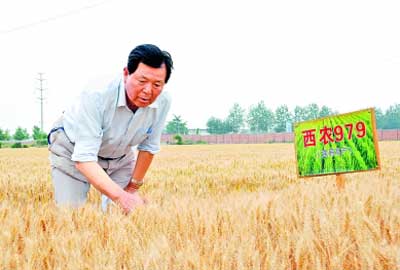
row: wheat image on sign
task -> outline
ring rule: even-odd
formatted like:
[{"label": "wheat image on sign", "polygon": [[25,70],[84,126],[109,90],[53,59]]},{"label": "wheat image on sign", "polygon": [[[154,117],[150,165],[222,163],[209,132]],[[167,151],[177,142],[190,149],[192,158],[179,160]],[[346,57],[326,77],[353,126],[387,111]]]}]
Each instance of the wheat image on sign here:
[{"label": "wheat image on sign", "polygon": [[295,151],[297,163],[297,172],[299,177],[323,175],[362,171],[379,169],[380,165],[374,109],[371,108],[354,112],[322,118],[314,120],[301,122],[294,124],[295,146]]}]

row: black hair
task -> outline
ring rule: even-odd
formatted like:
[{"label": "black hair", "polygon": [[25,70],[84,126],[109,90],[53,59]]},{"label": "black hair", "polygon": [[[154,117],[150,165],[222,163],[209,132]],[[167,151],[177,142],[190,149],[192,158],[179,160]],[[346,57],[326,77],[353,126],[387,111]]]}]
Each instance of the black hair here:
[{"label": "black hair", "polygon": [[166,74],[165,83],[167,83],[170,77],[171,71],[173,68],[173,62],[170,54],[166,51],[160,50],[157,46],[150,44],[143,44],[134,48],[129,54],[127,67],[129,74],[134,73],[138,66],[140,62],[151,67],[156,68],[160,68],[163,63],[166,67]]}]

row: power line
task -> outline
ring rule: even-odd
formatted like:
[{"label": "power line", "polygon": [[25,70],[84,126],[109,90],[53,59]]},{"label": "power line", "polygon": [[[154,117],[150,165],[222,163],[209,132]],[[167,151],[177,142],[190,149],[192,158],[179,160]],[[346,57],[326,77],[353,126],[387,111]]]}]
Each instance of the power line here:
[{"label": "power line", "polygon": [[12,27],[8,29],[4,30],[0,30],[0,34],[5,34],[21,30],[38,25],[53,21],[61,18],[70,16],[79,13],[79,12],[97,7],[105,3],[111,1],[109,0],[106,0],[93,4],[81,7],[77,9],[71,10],[67,12],[56,15],[49,17],[33,22],[25,24],[18,26]]}]

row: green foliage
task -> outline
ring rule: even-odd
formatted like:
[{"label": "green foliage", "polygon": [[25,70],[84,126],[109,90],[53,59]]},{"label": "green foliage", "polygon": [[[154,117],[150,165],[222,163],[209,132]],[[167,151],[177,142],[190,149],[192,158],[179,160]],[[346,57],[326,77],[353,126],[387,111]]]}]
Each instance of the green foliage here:
[{"label": "green foliage", "polygon": [[34,140],[43,140],[47,138],[47,134],[40,129],[39,127],[35,126],[34,125],[32,132],[32,136]]},{"label": "green foliage", "polygon": [[251,131],[254,132],[267,132],[272,129],[273,126],[275,121],[275,117],[272,111],[266,107],[263,101],[261,101],[255,106],[251,106],[247,117],[247,122]]},{"label": "green foliage", "polygon": [[29,132],[28,134],[27,129],[24,129],[20,127],[17,127],[17,128],[13,136],[14,139],[17,140],[22,140],[29,139]]},{"label": "green foliage", "polygon": [[177,134],[172,138],[174,138],[176,142],[174,142],[178,145],[182,145],[183,144],[183,140],[181,135]]},{"label": "green foliage", "polygon": [[282,105],[278,107],[275,112],[275,126],[274,128],[275,132],[285,132],[289,123],[291,123],[292,116],[291,113],[290,113],[287,105]]},{"label": "green foliage", "polygon": [[[254,133],[262,132],[264,133],[273,130],[277,132],[287,131],[288,125],[309,120],[312,120],[334,115],[339,114],[339,112],[332,109],[325,105],[321,107],[314,103],[309,104],[303,107],[297,105],[294,109],[294,113],[292,114],[286,105],[282,105],[277,108],[275,113],[266,107],[262,100],[258,104],[250,106],[247,116],[244,111],[237,102],[232,107],[228,116],[225,120],[220,119],[213,116],[208,119],[207,124],[207,131],[211,134],[239,133],[246,122],[251,132]],[[400,104],[392,105],[384,114],[380,108],[375,108],[376,114],[377,129],[400,129]],[[241,122],[241,117],[243,117],[243,122]]]},{"label": "green foliage", "polygon": [[4,130],[0,128],[0,141],[7,141],[11,139],[11,137],[9,133],[9,130]]},{"label": "green foliage", "polygon": [[180,145],[186,145],[203,144],[207,144],[207,142],[205,141],[200,140],[196,141],[195,142],[189,139],[184,140],[182,136],[180,134],[176,134],[173,138],[174,140],[173,144]]},{"label": "green foliage", "polygon": [[307,114],[306,108],[300,106],[296,106],[294,110],[294,113],[293,122],[298,123],[296,122],[301,122],[306,120]]},{"label": "green foliage", "polygon": [[46,146],[48,145],[47,138],[45,139],[35,140],[34,146],[40,146],[38,147],[42,146]]},{"label": "green foliage", "polygon": [[323,105],[320,109],[317,104],[313,103],[304,107],[298,106],[296,106],[294,110],[293,121],[294,123],[310,120],[312,120],[337,114],[339,113],[332,110],[332,109],[327,106]]},{"label": "green foliage", "polygon": [[188,134],[187,122],[183,121],[181,117],[182,116],[173,115],[173,119],[167,123],[166,128],[166,133],[169,134]]},{"label": "green foliage", "polygon": [[220,134],[235,133],[239,133],[240,129],[244,126],[245,114],[245,110],[241,108],[239,104],[237,103],[236,102],[230,110],[228,117],[224,120],[214,117],[210,117],[207,122],[207,131],[211,134]]},{"label": "green foliage", "polygon": [[400,104],[397,104],[390,106],[386,112],[385,113],[382,123],[382,128],[387,129],[399,129],[400,127]]},{"label": "green foliage", "polygon": [[385,117],[381,109],[375,107],[375,113],[376,119],[377,129],[381,129],[383,128],[385,124],[385,120],[384,119]]},{"label": "green foliage", "polygon": [[11,148],[22,148],[22,144],[19,142],[13,144],[12,143]]},{"label": "green foliage", "polygon": [[17,142],[13,144],[12,143],[11,148],[28,148],[28,145],[24,145],[20,142]]},{"label": "green foliage", "polygon": [[235,103],[232,108],[231,108],[228,116],[224,122],[226,128],[226,132],[224,133],[231,133],[229,132],[238,133],[243,126],[244,126],[245,114],[245,110],[241,108],[239,104]]},{"label": "green foliage", "polygon": [[220,119],[215,117],[210,117],[212,118],[209,118],[206,125],[207,125],[207,131],[211,134],[222,134],[227,133],[227,129],[226,124],[223,120]]},{"label": "green foliage", "polygon": [[319,118],[326,117],[334,114],[333,110],[330,108],[324,105],[323,105],[320,110],[319,113]]},{"label": "green foliage", "polygon": [[306,115],[304,120],[311,120],[318,119],[320,115],[319,108],[317,104],[313,103],[308,105],[305,108]]}]

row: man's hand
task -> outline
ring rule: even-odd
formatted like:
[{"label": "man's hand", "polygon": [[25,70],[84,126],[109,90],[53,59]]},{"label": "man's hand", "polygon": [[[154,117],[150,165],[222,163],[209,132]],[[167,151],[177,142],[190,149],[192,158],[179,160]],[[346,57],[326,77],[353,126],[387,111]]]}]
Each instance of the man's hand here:
[{"label": "man's hand", "polygon": [[121,193],[121,194],[115,201],[122,209],[125,214],[127,214],[134,210],[135,208],[146,204],[147,202],[146,200],[141,197],[137,191],[136,189],[135,191],[129,192],[125,191]]}]

